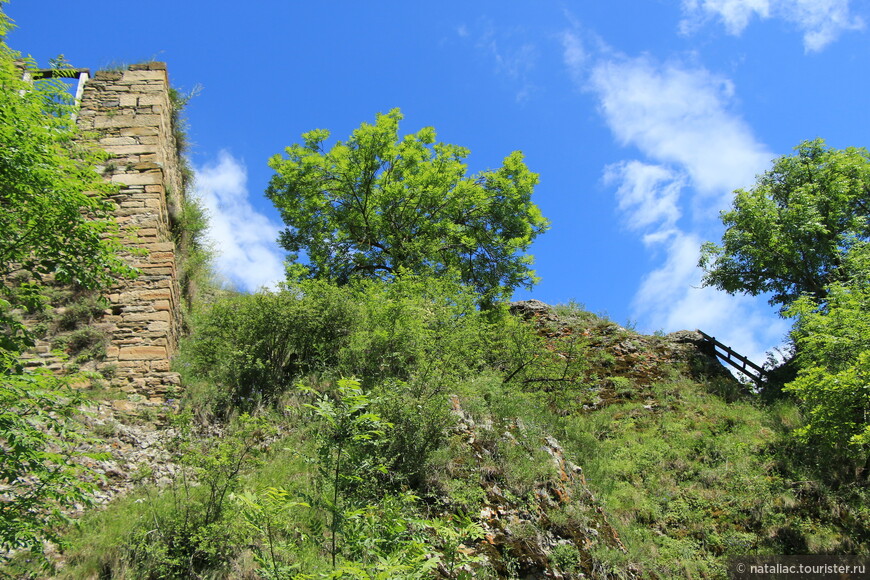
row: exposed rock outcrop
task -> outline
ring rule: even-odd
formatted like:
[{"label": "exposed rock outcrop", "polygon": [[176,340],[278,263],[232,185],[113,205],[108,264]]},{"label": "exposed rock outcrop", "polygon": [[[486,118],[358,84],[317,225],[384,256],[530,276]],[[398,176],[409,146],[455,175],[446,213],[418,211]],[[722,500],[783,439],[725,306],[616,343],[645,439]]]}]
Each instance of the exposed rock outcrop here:
[{"label": "exposed rock outcrop", "polygon": [[636,333],[608,320],[586,313],[582,316],[571,314],[560,316],[556,308],[537,300],[527,300],[510,303],[510,312],[533,322],[541,335],[551,339],[555,339],[578,335],[585,338],[588,346],[611,356],[606,368],[597,369],[600,376],[623,376],[642,385],[648,385],[660,379],[672,368],[686,369],[694,378],[717,377],[727,380],[734,380],[733,376],[719,361],[712,346],[697,331],[683,330],[664,335],[644,335]]},{"label": "exposed rock outcrop", "polygon": [[[451,397],[453,415],[457,419],[452,433],[466,442],[469,461],[463,473],[464,478],[479,481],[483,499],[477,518],[484,531],[484,539],[466,548],[467,555],[482,555],[501,577],[517,577],[525,579],[558,579],[598,577],[602,569],[592,552],[603,547],[626,553],[626,549],[602,506],[587,485],[582,469],[567,458],[559,442],[553,436],[527,437],[522,422],[516,421],[502,433],[496,433],[491,423],[477,424],[471,415],[463,409],[458,397]],[[551,476],[535,483],[530,493],[525,493],[511,486],[509,474],[499,473],[488,459],[500,453],[525,451],[531,454],[535,450],[525,447],[531,443],[544,452],[551,463]],[[629,578],[639,577],[629,569]]]}]

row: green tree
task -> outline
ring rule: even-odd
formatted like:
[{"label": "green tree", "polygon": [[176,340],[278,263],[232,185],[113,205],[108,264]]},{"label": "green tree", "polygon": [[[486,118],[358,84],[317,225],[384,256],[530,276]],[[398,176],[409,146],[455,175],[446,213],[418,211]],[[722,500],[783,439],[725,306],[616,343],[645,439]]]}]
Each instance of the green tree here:
[{"label": "green tree", "polygon": [[832,149],[819,139],[800,143],[795,155],[778,158],[771,169],[759,177],[753,189],[736,191],[732,209],[721,216],[727,228],[721,246],[709,242],[702,247],[701,266],[706,269],[704,283],[731,292],[772,293],[771,303],[781,305],[783,314],[796,319],[791,335],[795,347],[796,379],[783,388],[800,401],[806,423],[794,432],[801,441],[833,450],[838,456],[866,460],[870,444],[870,324],[870,221],[870,154],[863,148]]},{"label": "green tree", "polygon": [[742,292],[754,295],[772,292],[771,303],[785,307],[802,294],[808,294],[818,301],[825,301],[828,284],[848,279],[849,275],[843,258],[854,244],[870,238],[870,222],[867,217],[870,206],[870,155],[864,148],[831,149],[820,139],[800,143],[796,155],[779,157],[771,169],[760,176],[750,190],[737,189],[731,210],[722,213],[721,218],[726,228],[721,246],[710,242],[703,245],[700,266],[705,269],[704,284],[733,293]]},{"label": "green tree", "polygon": [[[288,227],[279,241],[290,253],[289,275],[328,279],[343,284],[355,278],[391,279],[401,267],[417,274],[441,274],[453,270],[488,301],[503,297],[519,286],[529,287],[538,280],[530,268],[532,257],[524,253],[536,236],[546,230],[548,223],[530,198],[539,177],[528,170],[519,151],[508,155],[499,169],[466,176],[468,149],[438,142],[433,127],[399,139],[398,128],[403,115],[397,109],[378,115],[374,124],[363,123],[346,142],[339,142],[327,151],[324,144],[330,134],[325,130],[314,130],[303,135],[304,144],[294,144],[286,149],[286,158],[276,155],[268,162],[275,172],[266,194],[275,203]],[[305,261],[300,262],[300,251],[305,253]]]},{"label": "green tree", "polygon": [[329,514],[330,550],[332,566],[336,567],[336,557],[339,551],[337,536],[342,532],[347,519],[355,514],[355,508],[359,508],[355,491],[359,487],[369,483],[376,473],[383,473],[387,468],[377,462],[376,448],[392,425],[382,420],[380,416],[368,410],[372,400],[363,391],[356,379],[339,379],[337,383],[337,391],[334,397],[321,394],[315,404],[309,406],[323,423],[318,450],[319,457],[318,472],[324,487],[323,493],[319,500]]},{"label": "green tree", "polygon": [[870,349],[870,250],[863,244],[853,249],[846,261],[856,273],[848,282],[837,282],[826,287],[826,299],[823,305],[808,296],[799,298],[786,313],[797,319],[791,336],[797,346],[799,369],[797,379],[785,386],[785,390],[794,394],[803,404],[806,423],[795,432],[804,441],[830,447],[844,455],[863,461],[867,461],[870,450]]},{"label": "green tree", "polygon": [[63,511],[77,504],[87,505],[90,501],[89,492],[94,489],[89,470],[75,463],[72,458],[83,455],[77,448],[83,440],[77,430],[77,418],[83,398],[66,388],[65,380],[46,373],[34,373],[0,375],[0,564],[8,557],[8,550],[29,549],[37,556],[41,555],[44,540],[60,541],[58,525],[69,520]]},{"label": "green tree", "polygon": [[67,388],[65,379],[25,370],[19,355],[33,343],[30,333],[17,317],[15,307],[33,311],[43,306],[46,278],[94,289],[105,287],[115,275],[133,273],[116,254],[118,245],[111,236],[116,226],[110,218],[111,207],[104,195],[111,190],[94,168],[101,155],[79,138],[72,115],[76,108],[63,82],[56,79],[29,83],[22,80],[23,70],[36,65],[8,47],[2,40],[12,25],[0,10],[0,280],[13,283],[0,283],[0,561],[6,558],[8,549],[27,548],[39,555],[43,539],[56,539],[56,526],[64,521],[63,511],[84,500],[90,485],[80,480],[81,472],[70,459],[75,455],[74,419],[80,400]]},{"label": "green tree", "polygon": [[[19,60],[19,55],[0,41],[0,232],[0,278],[21,270],[40,280],[49,275],[62,283],[73,283],[86,288],[97,288],[111,283],[115,275],[131,271],[117,253],[121,246],[110,235],[117,227],[110,214],[115,206],[104,196],[114,188],[96,172],[95,167],[105,155],[80,137],[72,116],[76,108],[63,81],[55,77],[31,84],[23,81],[21,63],[26,68],[35,66],[31,60]],[[0,36],[9,29],[8,20],[0,12]]]}]

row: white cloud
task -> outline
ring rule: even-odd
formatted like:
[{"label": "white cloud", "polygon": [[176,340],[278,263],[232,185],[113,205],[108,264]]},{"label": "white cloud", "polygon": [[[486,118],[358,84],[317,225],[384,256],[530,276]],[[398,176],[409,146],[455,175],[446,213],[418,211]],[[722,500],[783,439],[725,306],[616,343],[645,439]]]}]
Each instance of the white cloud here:
[{"label": "white cloud", "polygon": [[766,166],[771,158],[765,147],[757,142],[745,122],[730,111],[735,90],[731,82],[702,68],[673,64],[659,64],[646,56],[632,59],[620,58],[604,60],[593,66],[588,86],[598,95],[602,114],[619,142],[637,147],[646,155],[660,163],[672,164],[685,169],[697,191],[703,195],[722,195],[751,182],[760,168]]},{"label": "white cloud", "polygon": [[527,101],[538,88],[531,79],[539,58],[539,50],[533,42],[521,42],[516,39],[521,31],[512,30],[504,31],[497,30],[493,25],[487,24],[485,29],[477,41],[477,48],[494,61],[496,73],[510,80],[517,88],[516,99],[519,103]]},{"label": "white cloud", "polygon": [[682,4],[685,17],[680,24],[680,28],[683,33],[692,33],[709,19],[718,18],[731,35],[740,35],[756,15],[759,19],[778,18],[794,23],[803,33],[804,47],[807,52],[820,51],[846,31],[864,29],[864,21],[858,16],[853,16],[850,12],[850,0],[683,0]]},{"label": "white cloud", "polygon": [[575,82],[582,83],[582,76],[585,72],[585,68],[589,60],[589,56],[582,43],[579,38],[575,34],[566,31],[561,36],[563,51],[563,60]]},{"label": "white cloud", "polygon": [[616,195],[619,203],[619,209],[626,213],[628,228],[635,230],[656,230],[645,241],[654,242],[657,238],[656,234],[673,229],[682,212],[678,205],[680,193],[685,184],[685,176],[661,165],[653,165],[634,160],[611,164],[605,168],[604,181],[606,185],[618,184]]},{"label": "white cloud", "polygon": [[759,365],[765,361],[765,351],[782,343],[789,328],[787,321],[774,317],[771,308],[760,299],[742,295],[732,296],[708,287],[701,287],[701,273],[696,266],[702,239],[694,234],[671,231],[665,263],[645,277],[635,297],[634,307],[649,328],[673,330],[684,329],[700,329],[716,337]]},{"label": "white cloud", "polygon": [[729,79],[692,65],[677,62],[661,63],[649,57],[627,58],[605,49],[579,59],[578,39],[569,32],[563,38],[563,58],[573,78],[597,98],[601,114],[619,144],[635,147],[647,160],[627,160],[608,165],[604,172],[604,183],[615,187],[616,199],[630,229],[639,233],[649,249],[664,255],[661,263],[644,277],[633,300],[634,315],[645,330],[663,329],[667,331],[698,328],[723,339],[757,362],[763,362],[764,348],[781,343],[786,327],[762,299],[728,295],[713,289],[700,287],[702,274],[697,265],[701,241],[719,238],[718,211],[729,205],[732,190],[752,185],[756,175],[768,167],[773,155],[756,139],[748,126],[735,111],[735,87]]},{"label": "white cloud", "polygon": [[196,193],[201,199],[209,214],[210,226],[208,234],[217,252],[216,265],[217,270],[245,290],[254,291],[264,287],[273,288],[285,278],[282,253],[276,241],[281,228],[255,209],[250,203],[247,185],[247,173],[243,164],[226,151],[220,151],[217,161],[196,168]]},{"label": "white cloud", "polygon": [[691,33],[708,19],[718,16],[728,32],[733,35],[739,35],[746,28],[753,17],[768,18],[770,14],[770,0],[683,0],[683,10],[686,17],[680,24],[681,33]]},{"label": "white cloud", "polygon": [[860,17],[850,15],[849,0],[793,0],[785,3],[791,5],[784,7],[786,14],[792,15],[789,19],[797,23],[804,32],[804,41],[805,49],[809,52],[819,51],[838,38],[842,32],[852,30],[862,30],[865,22]]}]

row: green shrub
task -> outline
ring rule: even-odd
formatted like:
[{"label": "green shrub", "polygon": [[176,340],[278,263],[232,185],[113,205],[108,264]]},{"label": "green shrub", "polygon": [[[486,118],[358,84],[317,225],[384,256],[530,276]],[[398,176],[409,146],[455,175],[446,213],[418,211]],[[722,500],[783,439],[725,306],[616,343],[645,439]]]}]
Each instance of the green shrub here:
[{"label": "green shrub", "polygon": [[383,445],[383,462],[389,468],[386,475],[391,489],[400,489],[405,486],[419,491],[423,488],[430,455],[444,443],[446,427],[452,424],[449,403],[443,394],[430,392],[424,397],[417,396],[420,390],[407,382],[395,381],[386,381],[372,390],[375,395],[373,409],[387,421],[394,425]]},{"label": "green shrub", "polygon": [[178,251],[179,271],[178,275],[179,283],[188,311],[190,310],[201,289],[216,285],[213,278],[213,266],[214,251],[208,243],[206,236],[209,223],[207,212],[201,200],[187,191],[182,201],[180,210],[174,214],[173,230]]},{"label": "green shrub", "polygon": [[79,394],[69,389],[67,380],[44,372],[29,372],[11,374],[1,367],[2,387],[0,391],[0,471],[0,482],[4,496],[0,513],[0,564],[5,564],[10,556],[10,550],[28,550],[32,556],[44,563],[44,541],[62,542],[61,525],[69,521],[68,511],[78,504],[87,505],[92,502],[93,472],[77,460],[86,455],[80,448],[91,441],[83,435],[76,417],[85,402]]},{"label": "green shrub", "polygon": [[360,304],[359,316],[354,327],[350,329],[348,346],[340,355],[339,368],[344,374],[365,377],[367,384],[374,384],[389,378],[408,381],[421,391],[416,394],[423,396],[432,391],[444,392],[446,386],[480,370],[484,363],[484,349],[487,327],[485,316],[477,309],[475,293],[450,278],[430,278],[404,274],[391,283],[375,281],[362,281],[353,287],[353,299]]},{"label": "green shrub", "polygon": [[89,360],[105,358],[106,352],[106,347],[109,340],[105,332],[93,327],[87,326],[66,333],[56,335],[52,341],[52,347],[63,350],[75,358],[75,361],[81,363]]},{"label": "green shrub", "polygon": [[256,294],[231,297],[218,302],[195,319],[196,332],[184,342],[178,368],[187,375],[207,379],[213,383],[219,394],[213,404],[219,413],[230,413],[233,409],[248,410],[262,404],[275,404],[301,375],[324,372],[337,362],[338,351],[347,341],[347,329],[351,327],[356,307],[347,291],[322,282],[311,282],[301,291],[261,292]]},{"label": "green shrub", "polygon": [[372,400],[362,391],[359,381],[351,379],[341,379],[337,383],[334,395],[320,395],[310,407],[320,424],[316,434],[318,442],[317,483],[318,493],[312,494],[312,505],[328,513],[329,551],[334,569],[340,548],[339,535],[344,539],[346,522],[355,515],[367,496],[378,495],[375,491],[377,474],[385,472],[387,467],[380,463],[378,449],[386,434],[393,426],[368,409]]},{"label": "green shrub", "polygon": [[73,299],[56,318],[55,323],[58,330],[63,331],[74,330],[84,325],[90,324],[97,318],[101,317],[108,306],[108,301],[104,298],[94,293],[86,292]]},{"label": "green shrub", "polygon": [[486,345],[495,333],[487,315],[476,308],[474,294],[452,281],[405,276],[391,283],[368,281],[341,287],[321,281],[306,281],[290,289],[222,299],[197,317],[194,333],[184,344],[177,368],[191,378],[208,379],[219,389],[217,411],[246,410],[261,404],[276,404],[298,379],[308,376],[322,376],[326,379],[352,376],[363,377],[363,386],[369,390],[382,383],[402,384],[408,396],[424,401],[443,396],[456,381],[472,376],[485,367]]},{"label": "green shrub", "polygon": [[[797,318],[792,336],[797,348],[798,373],[796,379],[785,386],[785,391],[792,394],[800,401],[807,423],[795,430],[795,434],[801,441],[827,448],[826,452],[842,457],[843,464],[858,472],[870,470],[870,349],[870,284],[865,283],[829,285],[824,307],[806,297],[795,301],[787,313]],[[867,280],[866,271],[860,279]]]},{"label": "green shrub", "polygon": [[550,559],[553,566],[558,570],[564,573],[574,574],[582,572],[581,565],[581,554],[575,545],[568,543],[563,543],[554,547],[550,555]]},{"label": "green shrub", "polygon": [[[134,502],[121,502],[103,515],[96,516],[73,539],[74,548],[70,553],[71,577],[83,577],[87,570],[101,569],[101,576],[161,579],[202,577],[206,573],[227,572],[229,563],[237,556],[246,540],[241,523],[235,510],[229,509],[231,495],[241,487],[244,474],[257,464],[267,441],[274,436],[275,430],[265,419],[243,415],[223,428],[220,434],[206,435],[194,429],[191,414],[183,413],[173,418],[175,437],[168,445],[175,468],[171,481],[165,489],[158,491],[150,487],[143,488],[143,495]],[[154,475],[146,471],[142,475],[145,480]]]}]

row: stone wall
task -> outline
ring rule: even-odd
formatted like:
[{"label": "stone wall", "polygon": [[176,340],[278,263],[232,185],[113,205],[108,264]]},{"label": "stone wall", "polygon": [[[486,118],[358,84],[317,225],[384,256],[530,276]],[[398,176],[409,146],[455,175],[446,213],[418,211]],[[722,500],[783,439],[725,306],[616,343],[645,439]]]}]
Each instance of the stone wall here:
[{"label": "stone wall", "polygon": [[[125,256],[140,272],[137,279],[121,281],[107,293],[111,306],[90,325],[103,332],[109,339],[105,357],[79,366],[83,369],[101,371],[112,386],[127,394],[126,400],[116,401],[120,408],[129,408],[131,403],[162,404],[170,391],[179,383],[179,375],[170,371],[170,359],[177,349],[181,323],[181,295],[179,286],[177,252],[170,220],[182,205],[183,186],[175,140],[167,71],[164,63],[152,63],[131,66],[127,71],[99,71],[84,87],[78,119],[78,126],[110,154],[104,165],[98,168],[106,178],[118,184],[121,189],[112,197],[118,208],[115,215],[129,251]],[[50,341],[40,341],[30,365],[41,364],[60,371],[65,365],[50,353]]]},{"label": "stone wall", "polygon": [[102,173],[109,179],[121,185],[121,190],[113,197],[118,206],[116,218],[133,251],[129,255],[131,262],[140,272],[138,279],[122,282],[108,295],[112,308],[99,323],[111,339],[103,365],[117,365],[113,379],[123,390],[154,402],[160,402],[169,386],[178,384],[178,376],[170,371],[170,358],[177,349],[181,316],[181,299],[177,273],[176,249],[169,216],[181,206],[181,178],[173,128],[168,78],[165,63],[133,65],[123,72],[99,72],[85,85],[78,120],[81,130],[97,132],[99,144],[110,154]]}]

